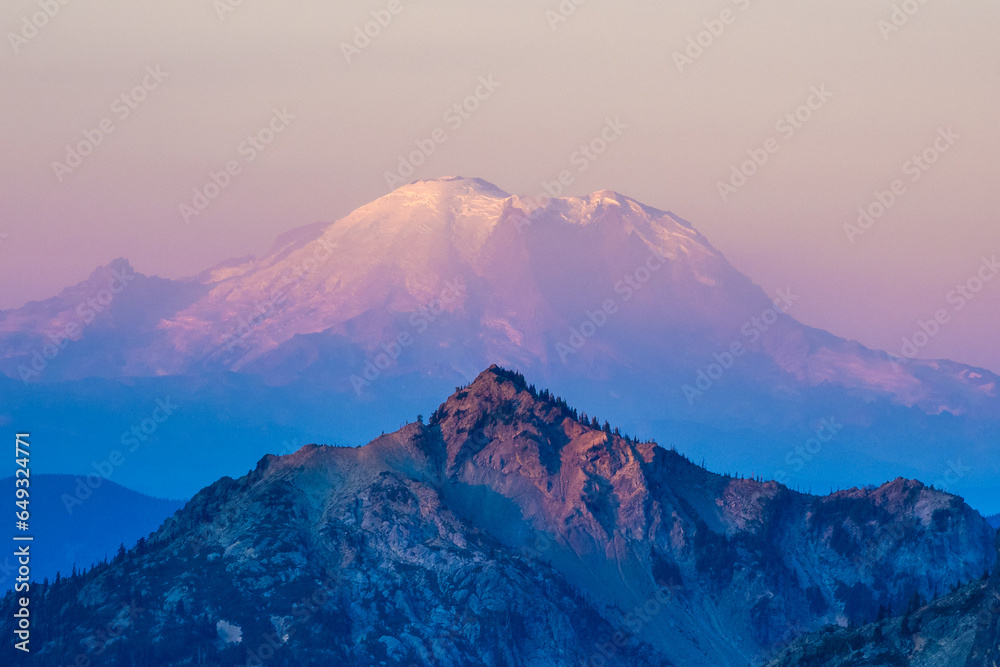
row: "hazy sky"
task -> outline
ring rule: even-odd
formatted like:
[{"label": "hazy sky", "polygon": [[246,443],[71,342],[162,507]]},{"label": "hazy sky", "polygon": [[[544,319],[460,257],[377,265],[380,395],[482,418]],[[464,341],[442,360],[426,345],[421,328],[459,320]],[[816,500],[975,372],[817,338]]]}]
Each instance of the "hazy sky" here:
[{"label": "hazy sky", "polygon": [[[960,311],[948,292],[977,275],[983,258],[1000,253],[998,88],[1000,4],[992,0],[841,0],[660,2],[423,0],[343,2],[238,0],[147,2],[5,0],[1,9],[0,124],[0,309],[49,296],[119,255],[143,272],[175,278],[196,273],[223,259],[263,251],[278,233],[319,220],[333,220],[390,190],[385,175],[439,127],[445,138],[407,180],[457,174],[484,178],[512,193],[535,195],[564,169],[572,173],[571,195],[610,188],[688,219],[740,268],[769,291],[788,287],[801,298],[791,313],[806,323],[897,353],[922,320],[945,308],[950,320],[920,354],[999,368],[1000,278],[987,283]],[[207,208],[186,223],[179,209],[231,162],[240,169]],[[852,243],[843,228],[898,180],[894,204]],[[627,125],[621,137],[592,162],[573,153],[599,135],[608,118]],[[724,202],[718,186],[750,152],[766,163]],[[379,11],[386,25],[347,57],[343,49],[372,18]],[[84,132],[101,142],[70,171],[65,148],[86,140]],[[261,151],[244,141],[270,125],[280,130]],[[478,90],[483,99],[464,117],[448,110]],[[811,100],[800,120],[775,124]],[[911,162],[927,149],[933,164]],[[275,108],[295,118],[274,119]],[[480,77],[500,84],[481,88]]]}]

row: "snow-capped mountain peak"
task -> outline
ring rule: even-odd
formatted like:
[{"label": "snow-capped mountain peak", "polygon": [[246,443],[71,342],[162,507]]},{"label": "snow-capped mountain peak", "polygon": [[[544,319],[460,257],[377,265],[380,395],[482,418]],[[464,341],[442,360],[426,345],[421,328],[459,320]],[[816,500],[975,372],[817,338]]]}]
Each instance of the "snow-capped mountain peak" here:
[{"label": "snow-capped mountain peak", "polygon": [[[902,457],[913,468],[900,470],[892,446],[879,448],[889,460],[878,470],[945,482],[950,462],[938,446],[942,438],[955,448],[953,418],[985,419],[984,426],[967,426],[962,467],[977,456],[973,476],[985,483],[999,463],[982,452],[998,413],[997,376],[946,361],[897,363],[888,355],[806,326],[792,318],[798,296],[792,288],[768,295],[734,267],[684,219],[609,190],[555,199],[510,194],[480,179],[452,177],[411,183],[330,223],[317,223],[282,234],[267,255],[228,262],[185,282],[138,278],[87,333],[87,344],[70,347],[46,373],[48,381],[89,376],[170,375],[228,371],[259,375],[276,384],[308,377],[333,391],[362,398],[394,389],[393,377],[421,378],[420,382],[463,382],[492,362],[517,367],[585,393],[614,379],[615,389],[591,401],[616,406],[622,423],[663,426],[677,419],[694,419],[708,428],[761,429],[760,441],[779,452],[763,457],[770,474],[789,473],[782,461],[795,443],[779,444],[782,438],[808,438],[787,430],[836,412],[841,421],[851,415],[860,431],[849,440],[860,451],[871,451],[867,437],[894,438],[922,455]],[[50,330],[80,299],[60,299],[0,314],[4,372],[15,377],[49,341]],[[710,436],[699,430],[689,435],[697,443]],[[67,294],[84,294],[89,283]],[[901,421],[913,429],[900,435]],[[888,416],[887,410],[916,410]]]}]

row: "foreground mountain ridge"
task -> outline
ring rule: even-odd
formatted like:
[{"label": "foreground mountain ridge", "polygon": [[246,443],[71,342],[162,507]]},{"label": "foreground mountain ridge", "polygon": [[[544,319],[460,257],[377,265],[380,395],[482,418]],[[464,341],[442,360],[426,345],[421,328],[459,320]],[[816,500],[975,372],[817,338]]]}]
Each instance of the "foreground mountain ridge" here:
[{"label": "foreground mountain ridge", "polygon": [[[792,636],[830,624],[863,624],[878,617],[880,607],[901,610],[914,593],[930,599],[995,567],[994,530],[960,498],[905,480],[818,497],[796,493],[779,484],[715,475],[669,450],[628,437],[527,384],[521,375],[493,366],[447,400],[429,417],[357,449],[307,445],[291,456],[265,456],[251,473],[237,480],[225,477],[202,491],[147,540],[109,565],[49,587],[38,603],[38,664],[60,664],[77,651],[100,664],[156,663],[248,664],[267,653],[267,664],[564,665],[749,665]],[[102,625],[114,622],[123,628],[122,637],[103,645],[94,638]]]},{"label": "foreground mountain ridge", "polygon": [[[916,667],[996,667],[1000,662],[1000,568],[994,568],[992,577],[979,579],[929,603],[915,598],[898,617],[884,619],[856,628],[826,628],[822,631],[795,639],[781,649],[767,667],[847,667],[857,665],[912,665]],[[998,551],[1000,551],[1000,533],[998,533]]]}]

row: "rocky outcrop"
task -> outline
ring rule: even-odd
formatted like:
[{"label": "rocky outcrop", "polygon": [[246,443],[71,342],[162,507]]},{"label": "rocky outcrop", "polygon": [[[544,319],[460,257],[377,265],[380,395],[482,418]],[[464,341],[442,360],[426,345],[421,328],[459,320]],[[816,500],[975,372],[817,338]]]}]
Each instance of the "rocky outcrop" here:
[{"label": "rocky outcrop", "polygon": [[[857,628],[828,627],[822,631],[796,639],[778,653],[767,667],[844,667],[856,665],[910,665],[924,667],[996,667],[1000,662],[1000,568],[995,568],[991,578],[983,577],[925,605],[916,594],[902,614],[894,618],[888,618]],[[1000,551],[1000,534],[997,543]]]},{"label": "rocky outcrop", "polygon": [[[997,667],[1000,663],[1000,567],[996,567],[986,589],[984,596],[975,613],[977,631],[973,646],[965,667]],[[1000,559],[1000,531],[997,537],[998,559]]]},{"label": "rocky outcrop", "polygon": [[[147,540],[113,563],[36,591],[39,664],[69,664],[78,652],[96,664],[178,664],[523,665],[750,665],[795,636],[831,624],[862,625],[918,596],[928,598],[979,576],[995,564],[992,529],[959,498],[901,479],[873,488],[817,497],[793,492],[779,484],[712,474],[672,451],[628,437],[527,384],[519,374],[493,367],[456,393],[429,418],[359,448],[308,446],[287,457],[265,457],[252,472],[237,480],[225,478],[203,490]],[[9,619],[13,600],[6,598],[0,619]]]}]

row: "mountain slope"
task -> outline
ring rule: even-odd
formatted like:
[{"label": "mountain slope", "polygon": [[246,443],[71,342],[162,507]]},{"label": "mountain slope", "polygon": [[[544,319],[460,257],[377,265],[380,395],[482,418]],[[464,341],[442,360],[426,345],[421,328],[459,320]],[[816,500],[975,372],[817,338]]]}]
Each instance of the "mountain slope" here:
[{"label": "mountain slope", "polygon": [[[233,260],[183,282],[144,278],[171,298],[146,298],[139,279],[113,303],[107,320],[98,320],[30,382],[53,383],[90,374],[132,385],[138,378],[173,389],[179,376],[227,386],[275,387],[270,398],[247,404],[247,411],[275,422],[299,422],[317,440],[337,425],[338,436],[361,445],[385,425],[426,410],[445,388],[467,382],[491,362],[520,367],[579,404],[601,405],[607,416],[634,433],[665,439],[716,470],[740,470],[806,489],[860,485],[902,475],[963,495],[986,512],[1000,509],[993,490],[1000,479],[1000,401],[996,374],[946,361],[902,360],[798,323],[789,313],[798,298],[793,288],[771,298],[735,269],[686,221],[608,190],[577,198],[538,200],[511,195],[478,179],[449,178],[412,183],[329,224],[317,223],[284,234],[264,257]],[[0,314],[0,369],[16,378],[51,333],[62,329],[63,300],[31,318],[24,309]],[[316,391],[337,392],[337,412],[326,421],[297,407]],[[71,446],[101,456],[109,446],[85,436]],[[840,425],[832,441],[814,442],[821,419]],[[275,441],[251,438],[244,443],[248,452],[276,451]],[[225,469],[205,467],[200,486],[223,474]],[[212,444],[193,431],[190,446],[197,452]],[[90,281],[74,291],[74,298],[101,285]],[[145,304],[133,315],[129,294]],[[195,404],[193,396],[174,395],[178,403]],[[229,411],[230,401],[220,396],[216,409]],[[66,426],[86,435],[87,423]],[[14,411],[11,419],[38,417]]]},{"label": "mountain slope", "polygon": [[[845,667],[857,665],[911,665],[918,666],[993,667],[1000,663],[1000,568],[994,568],[992,577],[975,581],[923,606],[919,600],[908,606],[903,614],[855,629],[829,628],[823,632],[798,638],[768,663],[768,667]],[[996,543],[1000,551],[1000,534]]]},{"label": "mountain slope", "polygon": [[[166,519],[183,506],[183,501],[154,498],[132,491],[106,479],[98,484],[94,476],[88,480],[67,475],[31,475],[32,528],[34,555],[31,565],[32,576],[38,579],[53,578],[57,572],[67,576],[75,568],[81,570],[113,556],[121,544],[129,545],[159,527]],[[14,588],[17,566],[15,557],[5,556],[0,559],[0,590]],[[0,489],[10,489],[13,497],[14,478],[0,479]]]},{"label": "mountain slope", "polygon": [[119,258],[96,270],[85,280],[44,301],[32,302],[16,310],[0,311],[0,372],[27,382],[46,382],[96,376],[143,374],[146,365],[131,367],[134,351],[143,349],[159,336],[156,331],[157,324],[207,293],[205,285],[193,280],[173,281],[137,273],[126,260]]},{"label": "mountain slope", "polygon": [[[184,282],[196,300],[170,299],[152,315],[120,324],[143,329],[155,324],[157,353],[132,348],[125,364],[110,358],[97,375],[178,373],[211,362],[233,370],[251,366],[298,336],[321,334],[374,351],[396,337],[398,322],[441,300],[450,338],[471,334],[467,355],[558,367],[570,359],[574,366],[608,366],[608,356],[622,364],[667,345],[708,354],[728,350],[745,325],[772,307],[772,299],[736,270],[686,221],[607,190],[581,198],[539,200],[513,196],[480,179],[446,178],[407,185],[329,225],[313,224],[281,236],[264,257],[234,260]],[[887,356],[802,326],[790,318],[770,315],[751,325],[747,351],[764,354],[783,371],[808,386],[829,383],[891,395],[896,401],[934,411],[966,412],[997,396],[996,377],[983,375],[958,364],[917,362],[893,364]],[[568,335],[601,309],[606,296],[620,308],[584,346]],[[6,313],[1,331],[36,330],[54,316],[29,318],[24,311],[41,311],[37,306]],[[106,273],[131,269],[120,259],[60,297],[83,296],[101,286]],[[656,337],[656,344],[623,345],[621,321]],[[779,296],[785,309],[797,300],[791,290]],[[461,369],[462,357],[444,362]]]},{"label": "mountain slope", "polygon": [[[682,665],[747,665],[782,638],[790,624],[816,630],[825,623],[874,620],[879,604],[898,607],[915,592],[923,596],[971,580],[996,564],[992,529],[960,499],[905,480],[820,498],[793,492],[777,484],[714,475],[651,443],[639,443],[578,414],[562,401],[526,385],[522,376],[493,367],[450,398],[424,423],[411,424],[362,448],[306,447],[286,457],[265,456],[254,471],[238,480],[225,478],[207,488],[124,559],[47,590],[38,603],[38,664],[56,664],[79,645],[92,652],[94,629],[117,617],[124,637],[104,648],[106,660],[119,655],[170,665],[190,658],[235,663],[266,652],[272,665],[308,663],[454,665],[546,664]],[[7,597],[0,618],[11,618]]]}]

